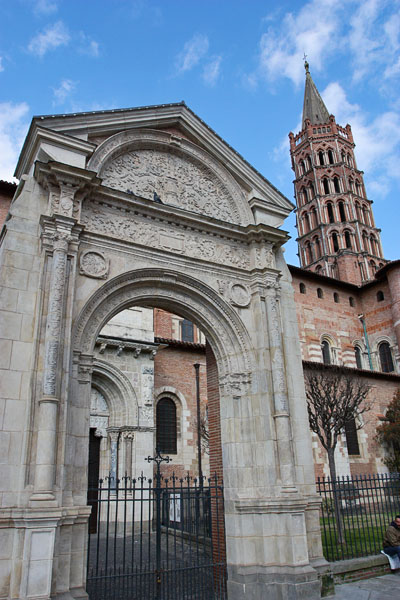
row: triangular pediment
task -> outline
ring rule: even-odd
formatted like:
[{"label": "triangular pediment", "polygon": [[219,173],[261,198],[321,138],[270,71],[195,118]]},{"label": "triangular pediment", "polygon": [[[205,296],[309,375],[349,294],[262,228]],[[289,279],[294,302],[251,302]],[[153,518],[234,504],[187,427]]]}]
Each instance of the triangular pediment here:
[{"label": "triangular pediment", "polygon": [[[280,226],[293,207],[290,201],[183,103],[65,115],[34,117],[16,169],[16,176],[20,177],[31,170],[36,160],[52,160],[95,171],[106,186],[151,199],[154,193],[165,203],[179,206],[185,209],[242,224],[262,222],[275,227]],[[208,190],[208,197],[213,198],[214,206],[204,196],[204,190]],[[193,184],[194,177],[198,183]]]}]

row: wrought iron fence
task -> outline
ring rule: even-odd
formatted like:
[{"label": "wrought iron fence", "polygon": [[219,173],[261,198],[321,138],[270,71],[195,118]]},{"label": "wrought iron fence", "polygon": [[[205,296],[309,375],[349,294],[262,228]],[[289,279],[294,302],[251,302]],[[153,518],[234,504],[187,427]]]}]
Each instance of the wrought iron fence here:
[{"label": "wrought iron fence", "polygon": [[320,522],[324,555],[328,562],[378,554],[382,548],[382,543],[384,532],[396,514],[400,514],[400,474],[379,474],[337,478],[333,481],[329,478],[318,478],[316,483],[317,491],[322,498]]},{"label": "wrought iron fence", "polygon": [[98,486],[89,488],[87,501],[92,507],[92,516],[89,528],[87,578],[87,589],[91,600],[153,600],[226,600],[226,574],[223,499],[223,490],[216,476],[200,482],[190,476],[180,479],[175,477],[163,478],[160,474],[159,462],[164,459],[158,454],[154,479],[123,477],[120,481],[109,478],[100,481]]}]

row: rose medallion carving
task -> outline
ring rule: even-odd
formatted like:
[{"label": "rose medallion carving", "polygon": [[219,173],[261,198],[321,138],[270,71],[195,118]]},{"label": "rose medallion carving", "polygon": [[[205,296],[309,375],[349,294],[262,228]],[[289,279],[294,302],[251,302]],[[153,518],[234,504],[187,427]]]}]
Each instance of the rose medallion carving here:
[{"label": "rose medallion carving", "polygon": [[229,287],[229,293],[230,299],[232,304],[243,308],[248,306],[250,302],[251,297],[250,292],[246,286],[242,284],[235,283],[231,283]]},{"label": "rose medallion carving", "polygon": [[108,274],[109,268],[109,260],[101,252],[89,250],[82,253],[80,259],[80,273],[89,277],[102,279],[106,279]]}]

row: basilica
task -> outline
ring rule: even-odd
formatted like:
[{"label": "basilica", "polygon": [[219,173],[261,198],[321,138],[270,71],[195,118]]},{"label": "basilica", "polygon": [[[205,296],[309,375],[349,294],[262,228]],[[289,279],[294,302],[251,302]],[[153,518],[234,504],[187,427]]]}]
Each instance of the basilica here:
[{"label": "basilica", "polygon": [[[368,418],[355,414],[341,435],[335,457],[339,476],[385,472],[384,452],[375,439],[376,428],[400,383],[400,261],[386,261],[356,154],[351,125],[339,125],[322,100],[306,64],[302,131],[288,136],[294,178],[295,206],[183,103],[76,114],[34,117],[15,170],[19,185],[0,181],[1,354],[2,460],[0,524],[2,545],[0,599],[86,598],[88,487],[108,478],[113,481],[154,476],[153,464],[145,460],[157,451],[172,460],[162,466],[163,477],[209,479],[215,472],[224,481],[227,599],[261,598],[274,590],[275,598],[320,598],[321,578],[326,571],[319,531],[319,499],[315,491],[315,478],[329,475],[326,453],[309,429],[303,379],[311,369],[326,373],[335,368],[370,385]],[[283,222],[293,208],[296,212],[300,266],[286,265],[281,249],[288,238]]]}]

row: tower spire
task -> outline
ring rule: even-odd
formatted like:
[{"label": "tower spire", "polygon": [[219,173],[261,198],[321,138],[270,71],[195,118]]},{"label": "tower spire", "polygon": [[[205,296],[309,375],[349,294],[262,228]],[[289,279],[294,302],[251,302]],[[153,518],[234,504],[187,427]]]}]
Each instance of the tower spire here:
[{"label": "tower spire", "polygon": [[312,79],[309,69],[309,64],[306,59],[306,55],[304,55],[304,64],[306,72],[306,78],[304,98],[303,109],[302,126],[304,129],[306,119],[310,120],[311,124],[327,124],[329,121],[329,113]]}]

